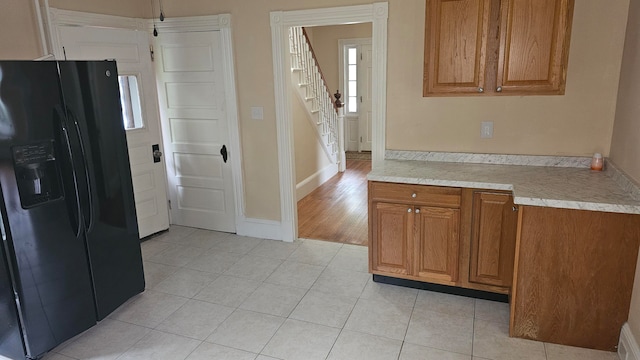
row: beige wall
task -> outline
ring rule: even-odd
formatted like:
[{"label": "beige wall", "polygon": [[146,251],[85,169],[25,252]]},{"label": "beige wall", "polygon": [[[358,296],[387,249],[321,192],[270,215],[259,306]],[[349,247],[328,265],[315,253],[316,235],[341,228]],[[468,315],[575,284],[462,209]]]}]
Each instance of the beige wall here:
[{"label": "beige wall", "polygon": [[[638,98],[640,91],[640,0],[632,0],[630,6],[621,75],[611,149],[610,159],[621,169],[638,183],[640,183],[640,163],[638,159],[640,155],[640,102]],[[636,270],[635,279],[628,322],[637,342],[640,343],[640,256]]]},{"label": "beige wall", "polygon": [[[596,151],[609,155],[624,34],[629,0],[612,1],[580,0],[575,5],[566,96],[427,98],[421,97],[422,79],[424,15],[425,0],[389,0],[387,135],[387,148],[392,149],[534,154],[588,155]],[[292,10],[372,3],[367,0],[274,0],[266,1],[244,0],[163,0],[166,17],[232,13],[238,99],[245,183],[246,213],[247,217],[275,220],[280,219],[279,188],[273,74],[269,11]],[[121,0],[88,4],[81,0],[51,0],[51,5],[69,9],[135,16],[149,12],[145,1]],[[480,121],[495,121],[494,139],[481,140],[479,136]],[[15,20],[12,26],[0,21],[0,33],[16,33],[15,29],[37,31]],[[260,121],[251,120],[250,106],[263,106],[265,118]],[[37,36],[30,36],[26,52],[37,53]],[[0,35],[5,43],[11,39],[6,35]],[[10,0],[12,5],[24,0]],[[17,48],[9,53],[19,54]]]},{"label": "beige wall", "polygon": [[332,95],[338,88],[344,95],[344,88],[339,82],[339,62],[340,64],[338,41],[341,39],[368,38],[372,37],[372,23],[357,24],[334,26],[325,26],[309,28],[312,32],[313,36],[311,43],[328,86]]},{"label": "beige wall", "polygon": [[44,55],[42,52],[40,42],[40,35],[34,10],[34,4],[32,0],[0,0],[0,59],[9,60],[23,59],[24,60],[37,58]]},{"label": "beige wall", "polygon": [[640,183],[640,146],[640,103],[639,99],[640,89],[640,1],[632,0],[631,2],[620,81],[617,107],[610,156],[612,160],[637,182]]},{"label": "beige wall", "polygon": [[[608,156],[614,115],[619,71],[629,1],[580,0],[575,2],[566,91],[564,96],[422,98],[422,93],[424,22],[425,1],[419,0],[391,1],[389,28],[389,47],[387,115],[387,149],[554,155],[589,155],[597,151]],[[480,125],[482,121],[494,121],[494,139],[480,139]]]},{"label": "beige wall", "polygon": [[317,134],[309,117],[308,113],[301,100],[294,90],[292,93],[292,112],[293,118],[295,158],[296,176],[295,183],[298,184],[331,164],[329,159],[323,149]]}]

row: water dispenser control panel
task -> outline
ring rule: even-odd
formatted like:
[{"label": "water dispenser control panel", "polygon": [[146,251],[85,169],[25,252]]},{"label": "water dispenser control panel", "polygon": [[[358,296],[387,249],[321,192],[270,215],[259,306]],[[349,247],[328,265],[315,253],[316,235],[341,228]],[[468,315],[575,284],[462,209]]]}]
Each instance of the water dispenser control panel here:
[{"label": "water dispenser control panel", "polygon": [[61,198],[62,194],[60,183],[60,178],[56,164],[53,139],[41,142],[22,145],[17,145],[12,147],[15,173],[20,197],[23,208],[28,208]]}]

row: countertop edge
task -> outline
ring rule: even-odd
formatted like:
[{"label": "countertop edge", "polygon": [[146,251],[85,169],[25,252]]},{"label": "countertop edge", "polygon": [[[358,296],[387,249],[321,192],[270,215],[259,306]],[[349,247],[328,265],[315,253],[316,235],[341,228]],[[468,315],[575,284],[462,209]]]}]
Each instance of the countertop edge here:
[{"label": "countertop edge", "polygon": [[[482,182],[438,179],[396,175],[394,176],[373,174],[371,172],[367,177],[368,181],[373,181],[397,183],[434,186],[455,187],[492,190],[511,191],[514,197],[514,204],[529,206],[541,206],[546,207],[593,211],[619,213],[630,214],[640,214],[640,205],[635,205],[601,202],[582,201],[572,200],[561,200],[549,198],[519,196],[514,184],[497,182]],[[609,170],[614,173],[606,175],[615,179],[619,184],[619,177],[626,177],[615,166],[611,166]],[[424,161],[418,160],[400,160],[403,161],[414,161],[417,163]]]}]

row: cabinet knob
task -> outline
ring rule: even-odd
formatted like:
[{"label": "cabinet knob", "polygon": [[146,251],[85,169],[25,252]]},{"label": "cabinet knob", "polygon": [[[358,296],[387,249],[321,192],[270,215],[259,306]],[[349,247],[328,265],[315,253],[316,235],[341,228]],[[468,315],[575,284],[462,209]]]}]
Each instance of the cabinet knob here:
[{"label": "cabinet knob", "polygon": [[413,212],[412,211],[412,209],[410,208],[406,211],[409,213]]},{"label": "cabinet knob", "polygon": [[513,212],[517,212],[518,210],[519,209],[515,206],[512,206],[512,210]]},{"label": "cabinet knob", "polygon": [[420,212],[420,209],[416,209],[415,212],[417,214],[421,213]]},{"label": "cabinet knob", "polygon": [[416,198],[417,196],[416,192],[415,194],[414,192],[411,196],[412,198]]},{"label": "cabinet knob", "polygon": [[496,92],[502,92],[502,88],[503,87],[499,86],[496,88]]},{"label": "cabinet knob", "polygon": [[480,87],[477,89],[478,93],[483,93],[484,91],[483,87]]}]

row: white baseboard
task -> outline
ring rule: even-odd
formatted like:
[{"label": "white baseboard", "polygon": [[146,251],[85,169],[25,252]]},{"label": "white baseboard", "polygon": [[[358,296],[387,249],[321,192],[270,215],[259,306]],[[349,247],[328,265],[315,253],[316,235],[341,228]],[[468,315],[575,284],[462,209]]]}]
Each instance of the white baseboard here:
[{"label": "white baseboard", "polygon": [[237,220],[236,227],[236,231],[238,235],[274,240],[283,240],[282,226],[281,222],[277,221],[248,218],[242,218]]},{"label": "white baseboard", "polygon": [[635,339],[634,335],[631,330],[628,323],[625,323],[623,327],[621,332],[620,339],[618,347],[618,355],[621,360],[640,360],[640,348],[638,344]]},{"label": "white baseboard", "polygon": [[338,164],[330,164],[302,181],[296,185],[296,201],[298,201],[310,193],[325,182],[338,173]]}]

